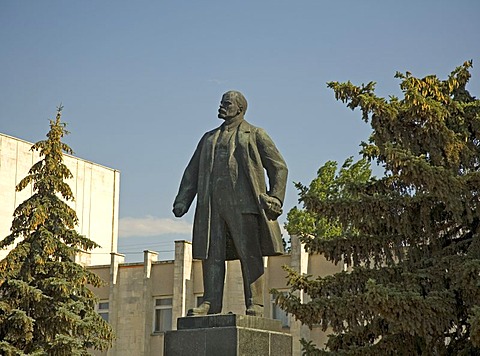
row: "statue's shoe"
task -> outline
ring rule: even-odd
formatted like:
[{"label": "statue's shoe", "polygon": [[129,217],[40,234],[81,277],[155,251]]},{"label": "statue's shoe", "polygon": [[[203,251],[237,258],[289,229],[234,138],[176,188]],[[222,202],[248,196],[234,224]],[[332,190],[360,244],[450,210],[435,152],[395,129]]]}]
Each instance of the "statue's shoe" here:
[{"label": "statue's shoe", "polygon": [[199,307],[193,308],[188,310],[187,315],[188,316],[200,316],[207,315],[210,308],[210,303],[208,302],[203,302]]}]

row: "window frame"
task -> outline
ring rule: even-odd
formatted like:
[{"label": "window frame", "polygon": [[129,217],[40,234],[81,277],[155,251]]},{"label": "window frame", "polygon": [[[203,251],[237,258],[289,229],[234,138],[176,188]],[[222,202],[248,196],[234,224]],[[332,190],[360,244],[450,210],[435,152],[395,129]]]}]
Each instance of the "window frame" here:
[{"label": "window frame", "polygon": [[[152,333],[157,334],[163,333],[166,331],[170,331],[173,327],[173,296],[157,296],[153,298],[153,312]],[[161,327],[163,324],[157,325],[157,311],[162,315],[162,311],[166,311],[170,309],[170,319],[168,322],[167,327]],[[168,300],[171,302],[168,304],[157,304],[157,301],[161,300]],[[163,320],[161,316],[160,316],[158,320]],[[157,326],[159,327],[157,331]]]},{"label": "window frame", "polygon": [[[110,310],[109,300],[107,299],[103,300],[99,300],[96,304],[95,306],[95,310],[102,318],[102,319],[108,323],[109,322]],[[102,308],[101,306],[102,304],[106,304],[107,308]]]},{"label": "window frame", "polygon": [[196,294],[195,297],[195,307],[199,307],[204,301],[204,295],[202,294]]},{"label": "window frame", "polygon": [[[290,314],[286,312],[282,309],[275,303],[275,299],[274,295],[271,295],[270,310],[270,317],[275,320],[278,320],[282,322],[282,328],[285,329],[289,329],[291,326],[291,318]],[[285,295],[289,293],[286,291],[280,291],[280,292]],[[276,315],[278,313],[281,315]]]}]

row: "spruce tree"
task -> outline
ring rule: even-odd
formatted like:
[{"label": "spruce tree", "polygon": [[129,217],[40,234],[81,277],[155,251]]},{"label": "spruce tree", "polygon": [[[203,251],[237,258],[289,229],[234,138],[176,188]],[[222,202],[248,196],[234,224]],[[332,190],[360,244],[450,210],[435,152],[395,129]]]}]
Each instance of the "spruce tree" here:
[{"label": "spruce tree", "polygon": [[363,119],[371,125],[372,133],[368,141],[361,144],[363,158],[379,164],[384,173],[379,177],[368,177],[362,174],[345,179],[343,172],[330,174],[331,180],[326,183],[320,176],[308,187],[298,184],[301,209],[294,208],[288,216],[287,231],[300,237],[309,252],[324,254],[328,260],[346,265],[346,271],[322,278],[301,275],[289,270],[289,281],[292,291],[303,290],[310,300],[304,304],[292,294],[284,297],[277,292],[277,300],[284,309],[309,326],[320,325],[325,331],[329,326],[333,331],[324,350],[320,350],[311,343],[303,340],[305,354],[374,355],[479,355],[480,351],[480,103],[465,90],[470,77],[471,62],[466,62],[451,73],[445,81],[434,75],[418,78],[409,73],[397,73],[403,98],[391,96],[387,99],[374,95],[375,83],[358,86],[349,83],[329,82],[337,98],[353,109],[360,108]]},{"label": "spruce tree", "polygon": [[33,165],[25,178],[15,188],[20,192],[32,183],[34,194],[15,209],[10,234],[0,242],[0,249],[20,241],[0,264],[0,355],[88,355],[88,349],[107,349],[111,344],[113,337],[112,328],[95,311],[96,298],[87,285],[98,287],[103,283],[98,276],[75,262],[75,255],[81,251],[88,251],[98,246],[95,242],[80,234],[74,229],[78,222],[77,214],[66,202],[74,200],[71,189],[65,180],[73,176],[63,161],[63,152],[72,153],[72,149],[61,140],[67,133],[65,123],[61,122],[61,108],[59,106],[55,120],[50,120],[50,130],[47,135],[47,139],[34,144],[30,150],[39,151],[41,160]]}]

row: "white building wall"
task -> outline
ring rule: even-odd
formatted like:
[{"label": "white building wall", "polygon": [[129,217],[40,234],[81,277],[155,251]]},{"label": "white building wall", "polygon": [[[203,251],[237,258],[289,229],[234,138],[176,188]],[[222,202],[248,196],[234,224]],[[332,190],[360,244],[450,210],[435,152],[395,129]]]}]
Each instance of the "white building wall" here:
[{"label": "white building wall", "polygon": [[[73,174],[73,178],[67,181],[76,200],[70,203],[71,207],[75,210],[79,219],[79,224],[76,229],[80,234],[84,235],[98,243],[101,247],[93,250],[86,257],[82,255],[82,262],[93,265],[110,263],[110,252],[117,252],[119,197],[119,189],[120,173],[116,170],[68,155],[64,155],[64,162]],[[0,240],[9,234],[15,208],[22,202],[32,195],[33,186],[26,187],[22,192],[16,192],[15,187],[28,173],[33,164],[39,160],[38,152],[31,152],[31,143],[0,133]],[[0,250],[0,260],[8,254],[9,250]]]}]

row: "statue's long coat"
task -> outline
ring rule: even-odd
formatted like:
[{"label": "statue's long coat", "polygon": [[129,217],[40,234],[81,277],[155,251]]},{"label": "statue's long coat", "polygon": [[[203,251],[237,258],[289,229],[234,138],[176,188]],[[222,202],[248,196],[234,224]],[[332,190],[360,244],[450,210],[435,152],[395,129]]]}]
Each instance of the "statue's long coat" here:
[{"label": "statue's long coat", "polygon": [[[278,221],[269,220],[266,216],[258,198],[261,193],[265,193],[278,199],[283,204],[285,194],[287,178],[287,167],[281,155],[270,138],[264,130],[242,121],[229,145],[229,172],[234,183],[239,172],[246,172],[252,189],[245,194],[255,194],[255,200],[259,204],[258,209],[260,213],[260,234],[262,254],[268,256],[282,254],[284,250]],[[182,203],[189,208],[197,194],[197,199],[192,240],[193,248],[193,257],[197,259],[207,259],[210,242],[211,187],[210,178],[213,166],[215,147],[222,126],[205,134],[200,141],[184,173],[174,205],[178,203]],[[268,176],[269,186],[268,192],[265,179],[265,170]],[[243,169],[239,170],[238,165],[242,165]]]}]

